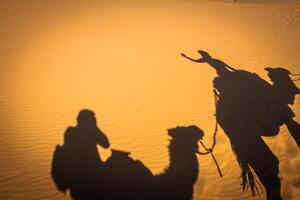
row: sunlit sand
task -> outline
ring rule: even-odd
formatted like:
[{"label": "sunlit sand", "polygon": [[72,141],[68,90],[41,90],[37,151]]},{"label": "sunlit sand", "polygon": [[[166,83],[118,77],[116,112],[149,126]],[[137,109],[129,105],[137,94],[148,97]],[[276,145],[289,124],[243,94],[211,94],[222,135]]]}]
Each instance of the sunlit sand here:
[{"label": "sunlit sand", "polygon": [[[48,2],[14,1],[0,3],[1,23],[0,72],[1,76],[0,119],[1,134],[0,147],[0,199],[70,199],[69,195],[65,195],[57,191],[50,176],[52,154],[56,145],[62,143],[65,130],[68,126],[76,124],[76,116],[81,109],[88,108],[95,112],[98,124],[109,139],[112,148],[131,152],[132,157],[140,160],[156,174],[162,171],[168,164],[168,138],[167,129],[181,125],[198,125],[205,133],[204,142],[207,146],[211,146],[215,120],[215,112],[212,80],[216,75],[214,70],[207,64],[195,64],[183,58],[179,53],[185,53],[196,58],[198,49],[203,49],[234,67],[256,73],[268,81],[264,67],[284,67],[295,73],[300,73],[299,63],[300,31],[300,6],[297,1],[289,1],[285,4],[253,1],[179,1],[143,2],[133,1],[112,3],[91,1],[71,4]],[[221,129],[217,136],[217,145],[214,153],[217,159],[224,177],[220,178],[215,165],[210,156],[199,156],[200,172],[195,188],[194,199],[214,200],[221,199],[235,200],[252,199],[251,191],[242,192],[239,168],[227,138]],[[284,199],[291,200],[300,196],[300,158],[299,149],[287,131],[286,127],[282,127],[279,136],[272,138],[264,138],[280,161],[281,193]],[[300,121],[299,95],[292,107],[296,115],[296,121]],[[109,150],[99,148],[100,154],[106,159],[110,154]],[[264,193],[254,199],[265,199]]]}]

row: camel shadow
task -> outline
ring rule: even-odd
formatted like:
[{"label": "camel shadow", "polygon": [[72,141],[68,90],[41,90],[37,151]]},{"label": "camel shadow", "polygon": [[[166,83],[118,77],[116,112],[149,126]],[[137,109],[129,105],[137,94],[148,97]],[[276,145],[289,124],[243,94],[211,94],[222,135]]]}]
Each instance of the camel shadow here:
[{"label": "camel shadow", "polygon": [[77,119],[78,124],[74,127],[70,127],[66,130],[63,145],[57,145],[53,155],[51,174],[54,182],[58,190],[62,192],[70,192],[72,199],[79,200],[86,200],[107,199],[111,200],[128,199],[136,200],[138,199],[155,200],[159,199],[170,200],[189,200],[193,198],[193,188],[198,176],[198,160],[196,155],[198,151],[198,142],[203,136],[203,131],[196,126],[178,127],[167,130],[170,137],[169,152],[170,163],[161,174],[154,175],[140,160],[136,160],[130,157],[130,153],[118,150],[113,150],[111,155],[104,163],[100,157],[95,146],[100,145],[105,148],[109,148],[109,142],[106,136],[97,126],[94,112],[87,110],[82,110]]},{"label": "camel shadow", "polygon": [[289,76],[293,75],[286,69],[282,68],[265,68],[272,83],[271,84],[261,78],[257,74],[242,70],[238,70],[228,65],[222,61],[211,57],[207,52],[200,50],[198,52],[202,57],[198,59],[194,59],[182,54],[182,56],[194,62],[201,63],[206,63],[215,69],[218,76],[213,81],[214,90],[217,99],[216,106],[216,116],[218,124],[220,125],[229,139],[234,153],[242,171],[242,186],[245,190],[249,185],[254,196],[258,191],[257,183],[259,184],[257,177],[265,187],[268,200],[278,200],[282,199],[280,192],[280,179],[278,178],[279,168],[279,162],[277,158],[263,140],[261,136],[276,136],[279,132],[279,127],[285,124],[290,132],[296,143],[300,148],[300,125],[293,119],[295,116],[289,105],[294,104],[295,97],[300,91]]}]

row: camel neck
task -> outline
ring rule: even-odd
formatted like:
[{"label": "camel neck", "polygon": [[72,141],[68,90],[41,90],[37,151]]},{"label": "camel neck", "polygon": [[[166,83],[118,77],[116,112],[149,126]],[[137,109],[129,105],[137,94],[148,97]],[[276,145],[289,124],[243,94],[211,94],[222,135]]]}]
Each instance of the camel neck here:
[{"label": "camel neck", "polygon": [[195,152],[191,151],[190,149],[186,149],[178,144],[174,143],[176,142],[171,142],[169,146],[169,155],[170,161],[169,170],[176,170],[185,166],[192,164],[194,165],[196,163],[198,167],[198,163],[197,158]]}]

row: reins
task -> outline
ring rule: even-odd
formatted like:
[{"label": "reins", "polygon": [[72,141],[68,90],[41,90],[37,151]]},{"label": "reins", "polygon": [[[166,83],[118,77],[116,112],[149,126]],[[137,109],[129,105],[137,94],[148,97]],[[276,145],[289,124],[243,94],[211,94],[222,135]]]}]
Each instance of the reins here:
[{"label": "reins", "polygon": [[[203,152],[199,151],[198,154],[203,155],[211,154],[212,157],[217,168],[218,172],[221,178],[222,176],[223,178],[223,175],[221,171],[217,161],[213,153],[213,151],[216,145],[216,137],[218,130],[218,125],[217,118],[215,122],[215,127],[213,137],[213,143],[211,147],[212,148],[207,148],[201,140],[199,141],[202,147],[204,148],[206,152]],[[214,88],[213,93],[214,91],[214,98],[216,111],[217,111],[217,107],[218,99],[219,96],[216,90]],[[215,112],[215,116],[216,118],[216,114]]]}]

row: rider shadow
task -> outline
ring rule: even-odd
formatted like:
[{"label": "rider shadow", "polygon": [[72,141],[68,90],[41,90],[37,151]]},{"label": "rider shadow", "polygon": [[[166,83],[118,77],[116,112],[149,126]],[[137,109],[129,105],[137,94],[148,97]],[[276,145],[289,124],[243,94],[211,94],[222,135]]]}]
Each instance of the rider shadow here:
[{"label": "rider shadow", "polygon": [[66,190],[71,188],[70,192],[74,199],[85,199],[84,194],[89,194],[89,199],[93,199],[101,188],[96,187],[102,180],[98,179],[102,176],[101,171],[96,168],[103,168],[103,164],[97,150],[97,144],[107,149],[109,146],[109,141],[103,132],[96,126],[96,119],[93,112],[89,110],[81,110],[77,118],[77,126],[67,128],[67,129],[64,135],[64,145],[62,146],[57,145],[53,158],[52,165],[52,175],[59,190],[65,192]]},{"label": "rider shadow", "polygon": [[278,178],[279,168],[279,162],[277,158],[263,140],[261,136],[274,136],[278,134],[280,126],[285,124],[299,147],[300,145],[300,126],[297,122],[293,120],[295,116],[289,105],[294,104],[295,97],[300,91],[293,82],[290,77],[291,73],[287,70],[283,68],[265,68],[272,83],[271,85],[256,74],[243,70],[237,70],[220,60],[212,58],[207,52],[200,50],[198,51],[202,58],[198,59],[194,59],[182,54],[185,58],[198,63],[207,63],[216,70],[218,76],[214,79],[213,84],[215,89],[214,91],[217,98],[216,107],[216,116],[218,124],[220,125],[230,140],[233,151],[242,170],[242,185],[244,189],[250,186],[253,196],[258,192],[256,175],[267,190],[267,200],[274,199],[278,200],[282,199],[280,193],[280,179]]},{"label": "rider shadow", "polygon": [[203,136],[203,131],[196,126],[178,127],[168,130],[168,134],[171,138],[169,147],[170,159],[170,163],[161,174],[154,175],[140,160],[135,160],[130,157],[128,152],[116,150],[112,150],[112,154],[104,163],[101,159],[97,150],[97,144],[107,149],[109,146],[109,142],[106,136],[97,126],[94,112],[89,110],[82,110],[77,119],[78,124],[74,127],[70,127],[66,130],[64,138],[64,144],[57,146],[53,155],[51,176],[56,185],[58,190],[63,192],[70,191],[72,199],[78,200],[111,199],[109,200],[124,199],[147,199],[151,200],[162,199],[171,200],[175,199],[186,200],[192,199],[193,195],[193,188],[198,176],[198,162],[196,154],[198,151],[198,142]]}]

